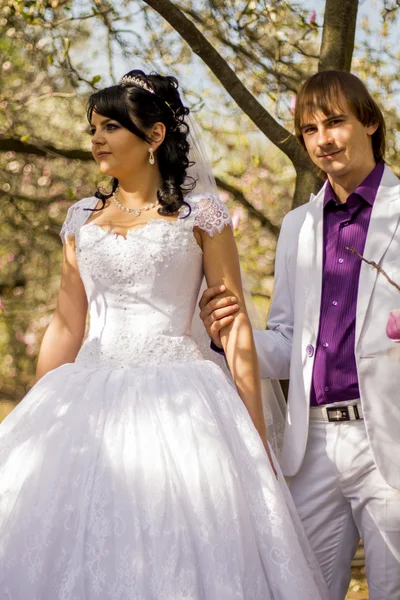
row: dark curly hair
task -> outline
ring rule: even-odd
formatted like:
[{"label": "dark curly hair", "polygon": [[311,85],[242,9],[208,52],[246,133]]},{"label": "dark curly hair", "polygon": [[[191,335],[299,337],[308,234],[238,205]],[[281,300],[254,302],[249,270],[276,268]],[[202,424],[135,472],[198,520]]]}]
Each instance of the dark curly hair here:
[{"label": "dark curly hair", "polygon": [[[87,108],[87,117],[90,124],[93,112],[115,120],[138,137],[151,144],[151,140],[146,133],[156,122],[162,122],[166,128],[165,138],[157,151],[158,163],[162,180],[162,184],[156,193],[160,204],[158,212],[163,215],[175,214],[185,203],[184,196],[196,186],[195,180],[187,176],[187,170],[192,164],[188,158],[190,146],[188,141],[189,127],[185,121],[185,116],[189,114],[189,109],[183,105],[178,90],[179,85],[177,79],[171,76],[163,76],[153,72],[147,75],[142,70],[132,70],[123,77],[119,84],[99,90],[90,96]],[[118,180],[113,177],[111,190],[108,194],[99,189],[94,195],[103,201],[103,209],[107,199],[113,194],[118,185]],[[130,82],[128,78],[134,78],[152,89],[153,94],[140,85]],[[135,117],[136,124],[133,121],[131,115]]]}]

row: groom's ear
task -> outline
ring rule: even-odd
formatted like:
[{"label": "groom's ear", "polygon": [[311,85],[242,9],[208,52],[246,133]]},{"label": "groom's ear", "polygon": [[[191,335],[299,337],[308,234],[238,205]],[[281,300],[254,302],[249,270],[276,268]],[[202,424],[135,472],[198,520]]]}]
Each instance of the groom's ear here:
[{"label": "groom's ear", "polygon": [[370,136],[372,136],[377,130],[379,125],[377,124],[379,123],[372,123],[368,125],[367,125],[365,129],[367,134]]}]

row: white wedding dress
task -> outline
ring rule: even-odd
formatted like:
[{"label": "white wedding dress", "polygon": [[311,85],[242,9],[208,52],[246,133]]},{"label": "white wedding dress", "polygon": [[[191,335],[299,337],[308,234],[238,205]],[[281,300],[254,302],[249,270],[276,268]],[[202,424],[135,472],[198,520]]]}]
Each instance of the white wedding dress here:
[{"label": "white wedding dress", "polygon": [[46,374],[0,426],[0,600],[320,600],[328,595],[291,500],[281,473],[276,481],[261,441],[231,381],[215,363],[204,359],[191,334],[191,324],[202,279],[202,252],[192,232],[195,225],[213,235],[230,223],[226,209],[216,198],[190,196],[191,214],[177,221],[153,220],[123,237],[86,222],[97,198],[83,199],[70,208],[61,237],[74,236],[79,268],[90,304],[90,329],[74,364],[66,364]]}]

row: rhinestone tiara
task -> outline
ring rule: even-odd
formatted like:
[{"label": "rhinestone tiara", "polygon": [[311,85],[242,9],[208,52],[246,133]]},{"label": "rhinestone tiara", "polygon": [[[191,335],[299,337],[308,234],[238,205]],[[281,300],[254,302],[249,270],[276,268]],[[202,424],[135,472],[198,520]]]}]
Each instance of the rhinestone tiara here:
[{"label": "rhinestone tiara", "polygon": [[155,92],[146,82],[139,78],[130,76],[129,75],[125,75],[119,80],[119,84],[130,83],[138,86],[141,87],[150,93],[155,94]]},{"label": "rhinestone tiara", "polygon": [[179,121],[174,110],[168,102],[156,94],[156,93],[146,82],[139,78],[127,75],[125,75],[119,80],[118,84],[122,84],[126,83],[136,85],[161,99],[171,111],[175,120],[179,125]]}]

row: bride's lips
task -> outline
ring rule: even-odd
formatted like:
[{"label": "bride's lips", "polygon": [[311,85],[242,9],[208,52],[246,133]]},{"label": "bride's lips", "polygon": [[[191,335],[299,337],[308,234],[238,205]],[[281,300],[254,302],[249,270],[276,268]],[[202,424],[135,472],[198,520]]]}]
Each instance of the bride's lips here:
[{"label": "bride's lips", "polygon": [[342,152],[342,149],[339,150],[323,154],[318,156],[318,158],[324,158],[322,159],[330,158],[334,156],[335,156],[341,152]]},{"label": "bride's lips", "polygon": [[100,152],[96,153],[97,158],[103,158],[101,157],[109,155],[112,153],[108,152]]}]

